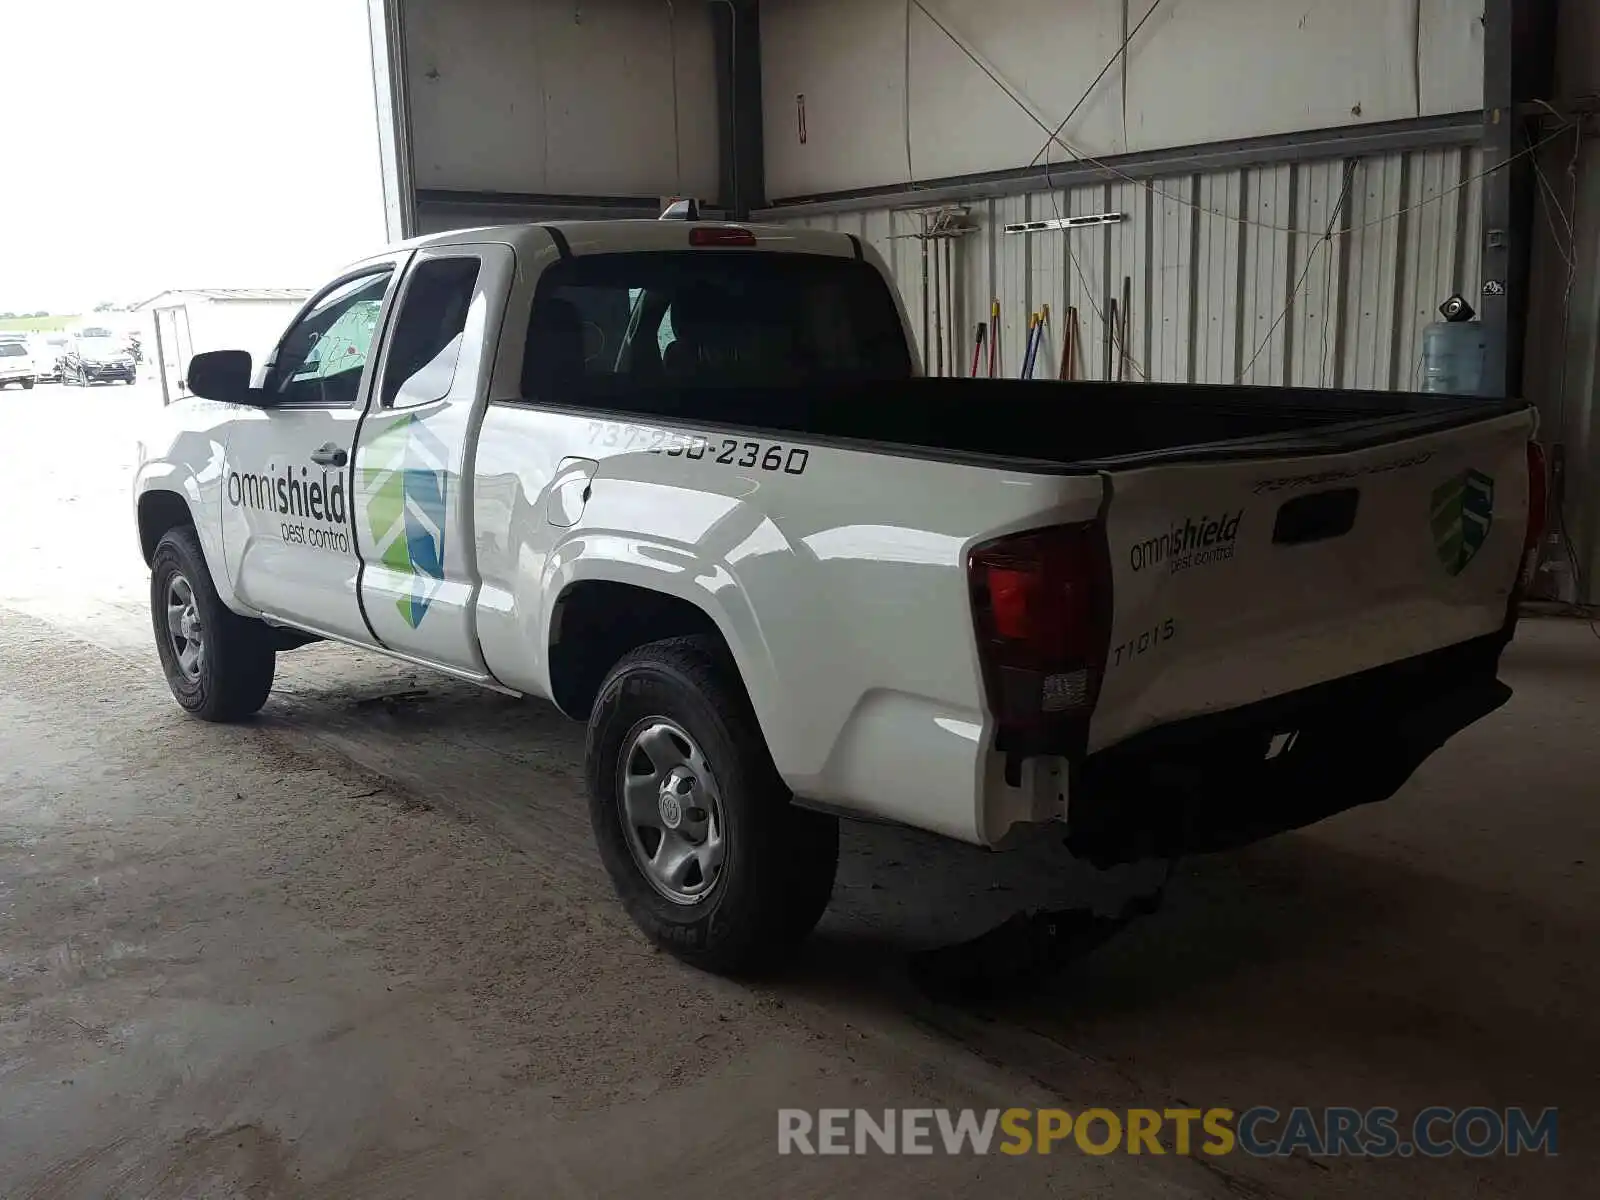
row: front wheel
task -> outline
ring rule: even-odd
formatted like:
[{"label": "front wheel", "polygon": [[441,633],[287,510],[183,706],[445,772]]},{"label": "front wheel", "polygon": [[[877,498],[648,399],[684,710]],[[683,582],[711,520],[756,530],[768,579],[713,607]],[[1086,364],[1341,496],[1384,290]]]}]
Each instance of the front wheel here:
[{"label": "front wheel", "polygon": [[260,710],[271,690],[275,669],[275,653],[264,625],[231,612],[217,596],[194,527],[182,526],[167,533],[159,542],[152,561],[151,592],[152,622],[161,664],[172,694],[185,710],[209,722],[237,721]]},{"label": "front wheel", "polygon": [[32,390],[35,385],[35,380],[31,378],[26,378],[21,381],[21,385],[24,390]]},{"label": "front wheel", "polygon": [[705,638],[679,638],[644,645],[623,658],[604,682],[590,717],[586,765],[591,821],[604,865],[631,918],[654,943],[694,966],[739,975],[772,965],[810,933],[828,904],[837,867],[838,819],[797,808],[772,762],[735,667]]}]

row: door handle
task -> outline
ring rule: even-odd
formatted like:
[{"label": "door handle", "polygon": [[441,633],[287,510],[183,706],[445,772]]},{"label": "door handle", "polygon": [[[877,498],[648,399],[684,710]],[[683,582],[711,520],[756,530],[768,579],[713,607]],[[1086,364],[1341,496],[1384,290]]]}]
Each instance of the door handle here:
[{"label": "door handle", "polygon": [[325,466],[344,467],[348,461],[348,453],[341,447],[331,442],[324,445],[311,453],[310,458],[314,463]]}]

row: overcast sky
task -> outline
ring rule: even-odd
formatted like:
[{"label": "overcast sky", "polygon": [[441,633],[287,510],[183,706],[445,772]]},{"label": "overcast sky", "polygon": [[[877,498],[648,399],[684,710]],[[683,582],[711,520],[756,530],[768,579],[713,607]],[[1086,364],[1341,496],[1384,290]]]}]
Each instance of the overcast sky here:
[{"label": "overcast sky", "polygon": [[382,244],[384,232],[365,0],[0,0],[0,310],[77,312],[101,300],[138,301],[170,287],[314,286],[340,265]]}]

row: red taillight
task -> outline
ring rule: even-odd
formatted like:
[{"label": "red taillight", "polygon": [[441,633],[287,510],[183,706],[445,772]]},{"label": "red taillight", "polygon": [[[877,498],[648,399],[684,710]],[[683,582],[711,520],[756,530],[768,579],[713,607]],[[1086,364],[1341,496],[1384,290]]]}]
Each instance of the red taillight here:
[{"label": "red taillight", "polygon": [[1527,461],[1529,482],[1527,527],[1523,551],[1520,590],[1524,593],[1532,586],[1537,568],[1541,543],[1548,526],[1549,486],[1546,455],[1540,443],[1530,440],[1527,445]]},{"label": "red taillight", "polygon": [[757,245],[757,239],[751,231],[742,228],[721,226],[696,226],[689,231],[689,246],[694,247],[753,247]]},{"label": "red taillight", "polygon": [[1004,538],[976,548],[969,557],[969,580],[979,649],[988,701],[999,727],[997,743],[1002,750],[1066,753],[1081,747],[1103,674],[1110,629],[1110,569],[1102,530],[1093,524],[1049,528]]}]

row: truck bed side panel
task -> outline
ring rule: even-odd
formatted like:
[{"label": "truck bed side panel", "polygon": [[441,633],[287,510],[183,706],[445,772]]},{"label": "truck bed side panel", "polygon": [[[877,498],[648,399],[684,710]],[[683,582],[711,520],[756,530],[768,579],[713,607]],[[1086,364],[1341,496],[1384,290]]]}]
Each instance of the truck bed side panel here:
[{"label": "truck bed side panel", "polygon": [[[976,652],[965,565],[971,544],[1020,528],[1093,518],[1104,488],[1099,476],[1045,477],[763,436],[722,426],[637,423],[503,403],[491,405],[480,440],[475,520],[482,589],[477,625],[486,661],[497,679],[518,688],[548,695],[544,658],[556,599],[574,582],[601,580],[650,588],[693,603],[713,619],[733,652],[779,772],[799,796],[974,841],[983,840],[990,737]],[[587,498],[552,517],[551,486],[566,461],[594,463]]]}]

